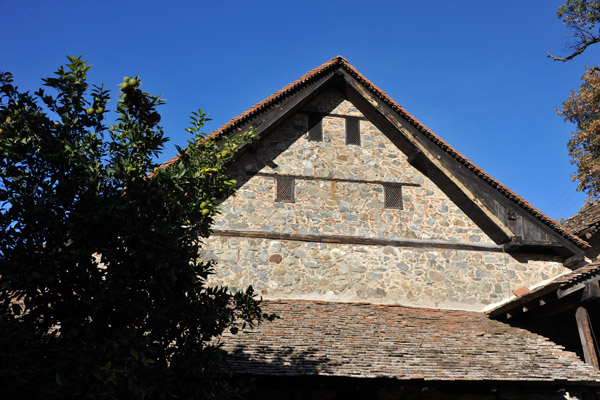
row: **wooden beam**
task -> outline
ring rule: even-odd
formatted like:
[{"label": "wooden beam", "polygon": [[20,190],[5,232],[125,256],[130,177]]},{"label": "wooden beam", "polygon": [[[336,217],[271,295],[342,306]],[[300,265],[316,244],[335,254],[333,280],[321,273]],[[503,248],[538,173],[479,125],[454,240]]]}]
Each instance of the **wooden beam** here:
[{"label": "wooden beam", "polygon": [[348,183],[387,185],[409,186],[416,187],[420,187],[420,184],[408,182],[399,182],[376,180],[369,180],[351,179],[341,178],[325,177],[313,176],[299,175],[275,173],[267,173],[256,171],[246,171],[246,175],[253,176],[261,176],[275,178],[289,178],[298,180],[321,181]]},{"label": "wooden beam", "polygon": [[568,268],[575,269],[582,263],[585,259],[584,255],[578,254],[572,255],[574,256],[569,257],[563,261],[563,265]]},{"label": "wooden beam", "polygon": [[600,366],[598,360],[597,350],[595,346],[592,328],[587,310],[583,306],[579,306],[575,314],[576,320],[584,355],[585,362],[593,366],[595,370],[600,370]]},{"label": "wooden beam", "polygon": [[321,243],[369,245],[400,247],[432,248],[462,250],[494,252],[503,252],[502,247],[497,245],[485,245],[467,244],[448,242],[405,239],[390,239],[337,235],[315,235],[275,232],[239,230],[213,229],[210,234],[214,236],[243,237],[253,238],[279,240],[299,241]]},{"label": "wooden beam", "polygon": [[565,289],[557,289],[557,295],[559,299],[581,290],[583,290],[582,299],[580,300],[588,300],[586,301],[597,299],[600,295],[600,288],[598,282],[599,277],[595,277],[594,280],[587,280],[571,286]]}]

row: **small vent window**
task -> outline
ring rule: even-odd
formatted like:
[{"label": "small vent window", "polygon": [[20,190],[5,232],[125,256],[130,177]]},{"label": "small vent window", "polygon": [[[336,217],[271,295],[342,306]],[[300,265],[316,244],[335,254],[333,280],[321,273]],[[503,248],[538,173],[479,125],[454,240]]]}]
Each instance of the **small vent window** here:
[{"label": "small vent window", "polygon": [[384,202],[385,208],[399,209],[403,209],[402,196],[402,187],[399,185],[384,185]]},{"label": "small vent window", "polygon": [[276,178],[276,195],[275,202],[295,202],[295,178]]},{"label": "small vent window", "polygon": [[308,124],[309,122],[308,131],[308,140],[322,142],[323,138],[322,115],[314,113],[310,113],[308,116]]},{"label": "small vent window", "polygon": [[360,130],[360,120],[356,118],[346,118],[346,144],[353,145],[359,145],[359,147],[361,143]]}]

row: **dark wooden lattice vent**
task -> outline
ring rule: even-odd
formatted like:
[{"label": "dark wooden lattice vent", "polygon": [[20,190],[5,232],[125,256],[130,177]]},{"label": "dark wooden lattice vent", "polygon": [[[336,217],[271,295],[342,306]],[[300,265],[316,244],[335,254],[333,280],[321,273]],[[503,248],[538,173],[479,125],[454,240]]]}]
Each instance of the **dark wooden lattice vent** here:
[{"label": "dark wooden lattice vent", "polygon": [[346,118],[346,144],[355,145],[361,145],[360,126],[360,120],[357,118]]},{"label": "dark wooden lattice vent", "polygon": [[275,201],[280,202],[295,202],[295,178],[287,178],[281,177],[283,178],[276,178],[276,196]]},{"label": "dark wooden lattice vent", "polygon": [[308,140],[322,142],[323,140],[323,134],[322,119],[323,119],[322,115],[315,113],[308,113]]},{"label": "dark wooden lattice vent", "polygon": [[384,204],[385,208],[403,209],[402,194],[402,187],[399,185],[384,185]]}]

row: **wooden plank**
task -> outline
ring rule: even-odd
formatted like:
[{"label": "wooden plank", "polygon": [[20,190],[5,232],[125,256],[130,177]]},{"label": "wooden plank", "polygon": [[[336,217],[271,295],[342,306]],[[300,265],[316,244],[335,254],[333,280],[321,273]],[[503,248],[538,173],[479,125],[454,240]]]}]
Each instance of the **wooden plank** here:
[{"label": "wooden plank", "polygon": [[523,225],[522,218],[520,214],[515,212],[516,215],[512,218],[508,217],[507,223],[508,221],[508,226],[509,228],[515,235],[524,239],[529,239],[524,237],[523,230]]},{"label": "wooden plank", "polygon": [[583,350],[585,362],[593,366],[595,370],[600,370],[600,366],[598,360],[597,350],[594,341],[592,328],[587,310],[583,306],[579,306],[575,314],[578,330]]},{"label": "wooden plank", "polygon": [[315,235],[275,232],[244,230],[213,229],[210,235],[214,236],[243,237],[264,239],[298,241],[337,244],[351,244],[402,247],[431,248],[462,250],[494,252],[502,252],[502,246],[494,245],[481,245],[434,241],[402,239],[388,239],[338,235]]},{"label": "wooden plank", "polygon": [[388,185],[408,186],[419,187],[422,185],[414,183],[406,182],[398,182],[375,180],[346,179],[344,178],[323,177],[313,176],[305,176],[301,175],[285,174],[267,173],[255,171],[246,171],[246,175],[257,176],[262,176],[276,178],[287,178],[299,180],[322,181],[336,182],[355,183],[369,184]]},{"label": "wooden plank", "polygon": [[563,261],[563,265],[568,268],[573,269],[573,270],[579,267],[580,265],[581,264],[585,262],[585,256],[576,254],[568,258]]},{"label": "wooden plank", "polygon": [[582,290],[585,297],[585,299],[593,299],[596,297],[600,296],[600,288],[598,282],[599,277],[594,277],[595,281],[593,280],[587,280],[568,287],[564,289],[558,289],[557,294],[558,298],[562,298],[578,291]]},{"label": "wooden plank", "polygon": [[311,115],[309,114],[321,115],[322,117],[326,117],[347,118],[352,118],[361,120],[368,121],[368,118],[343,114],[331,113],[325,113],[316,111],[304,110],[303,110],[298,113],[301,114]]}]

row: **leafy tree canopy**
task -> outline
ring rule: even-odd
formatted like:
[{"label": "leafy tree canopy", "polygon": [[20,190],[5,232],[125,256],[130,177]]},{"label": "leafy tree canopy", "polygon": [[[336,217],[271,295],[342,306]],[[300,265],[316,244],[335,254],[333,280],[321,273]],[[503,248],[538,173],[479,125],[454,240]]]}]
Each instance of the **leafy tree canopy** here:
[{"label": "leafy tree canopy", "polygon": [[582,78],[582,84],[577,92],[572,91],[570,97],[563,104],[563,108],[557,111],[565,120],[576,124],[576,129],[568,143],[569,152],[573,163],[578,167],[572,178],[579,180],[578,190],[584,191],[592,198],[597,198],[600,193],[600,70],[596,67],[588,69]]},{"label": "leafy tree canopy", "polygon": [[0,73],[0,232],[0,389],[6,398],[89,398],[93,399],[208,398],[226,393],[224,359],[216,338],[228,328],[233,331],[259,322],[266,317],[252,291],[229,293],[226,289],[209,287],[206,281],[215,265],[198,259],[202,238],[206,238],[220,198],[234,193],[237,182],[227,176],[225,168],[240,146],[253,139],[251,132],[217,142],[204,139],[200,130],[206,118],[203,112],[194,113],[189,131],[195,133],[176,164],[160,169],[155,160],[166,141],[157,109],[163,100],[142,91],[140,77],[126,77],[121,85],[114,124],[107,124],[109,91],[100,86],[90,86],[85,79],[90,66],[79,58],[69,57],[69,63],[43,82],[45,87],[32,94],[18,90],[10,73]]}]

